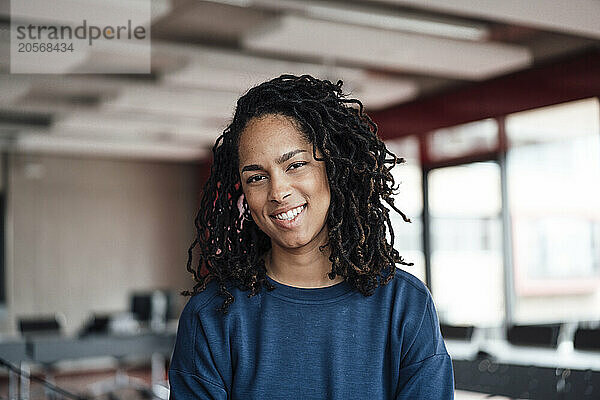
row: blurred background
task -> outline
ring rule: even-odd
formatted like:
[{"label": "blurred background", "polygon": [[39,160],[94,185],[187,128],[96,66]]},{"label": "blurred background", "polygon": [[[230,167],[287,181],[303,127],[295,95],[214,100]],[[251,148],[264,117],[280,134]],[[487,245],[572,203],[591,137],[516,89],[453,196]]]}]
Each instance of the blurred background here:
[{"label": "blurred background", "polygon": [[[433,294],[447,346],[455,364],[456,398],[600,399],[600,3],[596,0],[533,0],[529,1],[419,0],[306,1],[294,0],[152,0],[148,30],[151,34],[151,73],[82,73],[99,63],[109,70],[136,63],[137,53],[115,49],[94,50],[63,74],[10,73],[10,20],[69,23],[42,15],[11,15],[9,1],[0,1],[0,245],[0,356],[32,377],[18,380],[17,371],[0,367],[0,398],[67,398],[74,392],[101,398],[168,398],[168,383],[165,374],[174,341],[177,319],[186,299],[177,294],[194,283],[185,266],[201,189],[209,172],[212,146],[232,116],[236,99],[250,87],[286,72],[344,81],[345,93],[362,100],[391,151],[408,161],[393,170],[400,187],[396,203],[412,221],[410,225],[394,214],[395,248],[414,266],[404,268],[424,281]],[[134,7],[142,1],[56,0],[56,7],[83,6],[90,15],[108,7]],[[59,392],[35,379],[42,378],[69,392]]]}]

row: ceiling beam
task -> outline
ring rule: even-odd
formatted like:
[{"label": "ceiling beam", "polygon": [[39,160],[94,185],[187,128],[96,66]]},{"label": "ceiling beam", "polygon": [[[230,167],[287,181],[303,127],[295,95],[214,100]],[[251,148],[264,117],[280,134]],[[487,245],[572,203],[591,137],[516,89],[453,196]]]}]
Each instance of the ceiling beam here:
[{"label": "ceiling beam", "polygon": [[575,57],[522,71],[481,83],[473,83],[451,91],[415,101],[370,114],[379,127],[380,136],[384,139],[391,139],[413,134],[420,135],[437,129],[492,117],[496,117],[526,110],[600,95],[600,49],[596,49]]}]

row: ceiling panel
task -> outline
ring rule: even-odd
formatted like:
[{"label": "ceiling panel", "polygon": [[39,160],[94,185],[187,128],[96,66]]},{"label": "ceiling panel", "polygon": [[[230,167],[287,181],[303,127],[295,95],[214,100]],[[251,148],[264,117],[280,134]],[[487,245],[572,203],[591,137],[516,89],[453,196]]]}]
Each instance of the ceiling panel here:
[{"label": "ceiling panel", "polygon": [[238,7],[225,4],[218,4],[211,2],[193,0],[179,3],[173,13],[154,24],[152,28],[153,37],[160,39],[187,39],[192,41],[205,40],[213,40],[220,43],[235,42],[247,31],[260,25],[272,17],[272,13],[246,7]]},{"label": "ceiling panel", "polygon": [[178,89],[165,87],[150,87],[140,86],[138,87],[125,87],[116,98],[102,104],[101,109],[105,111],[127,111],[135,115],[136,112],[185,117],[214,117],[227,118],[232,115],[237,98],[236,94],[222,91]]},{"label": "ceiling panel", "polygon": [[365,105],[371,108],[378,108],[414,98],[418,92],[418,84],[412,79],[395,76],[370,73],[364,69],[342,67],[331,65],[280,60],[237,53],[198,48],[190,48],[185,50],[189,54],[187,65],[179,70],[165,74],[162,81],[165,85],[192,88],[199,88],[229,91],[238,96],[242,94],[251,87],[285,73],[297,75],[307,74],[336,82],[340,79],[344,81],[344,88],[345,92],[351,92],[364,100]]},{"label": "ceiling panel", "polygon": [[[114,20],[114,15],[138,15],[142,16],[147,15],[153,19],[159,18],[171,11],[170,2],[167,0],[153,0],[149,3],[144,1],[132,0],[104,0],[100,2],[93,0],[54,0],[47,2],[36,0],[37,1],[20,2],[19,6],[10,8],[10,16],[17,21],[21,20],[30,21],[44,21],[71,24],[81,24],[82,20],[81,16],[86,15],[93,16],[95,21],[109,21]],[[150,20],[140,20],[139,23],[143,25],[150,23]],[[1,9],[4,12],[8,11],[8,7]]]},{"label": "ceiling panel", "polygon": [[243,42],[246,48],[268,52],[272,54],[290,55],[311,57],[315,59],[332,60],[402,72],[415,72],[456,79],[481,80],[529,66],[533,60],[528,48],[500,43],[484,43],[458,40],[377,29],[323,21],[288,15],[280,18],[267,29],[255,32],[245,38]]},{"label": "ceiling panel", "polygon": [[116,132],[125,138],[142,139],[163,138],[167,137],[176,140],[206,144],[214,140],[219,132],[223,127],[213,121],[200,119],[166,118],[162,116],[147,115],[141,118],[130,113],[78,112],[67,116],[56,121],[52,127],[55,132],[73,132],[79,136],[85,136],[114,137]]},{"label": "ceiling panel", "polygon": [[[358,2],[336,1],[275,0],[252,0],[252,6],[283,13],[290,13],[331,22],[339,22],[353,25],[373,27],[377,28],[469,40],[485,40],[489,32],[487,24],[453,16],[437,15],[411,10],[401,10],[390,7],[375,6]],[[244,0],[233,0],[237,4],[251,4]],[[212,1],[230,3],[232,0],[211,0]]]},{"label": "ceiling panel", "polygon": [[554,31],[568,33],[600,39],[600,0],[504,0],[499,1],[491,0],[430,0],[426,1],[418,0],[365,0],[369,2],[382,2],[403,6],[409,6],[432,11],[448,13],[455,15],[475,17],[495,21],[499,21]]},{"label": "ceiling panel", "polygon": [[22,132],[11,148],[17,152],[70,155],[99,156],[106,156],[124,158],[182,161],[191,161],[200,160],[208,156],[209,151],[203,148],[178,144],[164,143],[112,141],[104,141],[96,139],[86,139],[66,137],[53,137],[45,133],[36,133]]}]

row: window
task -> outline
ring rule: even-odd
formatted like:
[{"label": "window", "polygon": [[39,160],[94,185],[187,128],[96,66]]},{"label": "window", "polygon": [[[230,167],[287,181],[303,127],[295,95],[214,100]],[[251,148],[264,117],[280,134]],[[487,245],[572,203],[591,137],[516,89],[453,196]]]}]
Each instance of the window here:
[{"label": "window", "polygon": [[428,135],[428,151],[430,158],[434,161],[438,161],[446,159],[455,158],[494,151],[497,147],[498,143],[498,126],[496,120],[492,119],[484,119],[486,120],[477,121],[452,127],[437,130]]},{"label": "window", "polygon": [[457,325],[500,326],[504,319],[504,289],[502,244],[500,168],[496,162],[478,162],[464,165],[440,168],[430,171],[428,178],[430,223],[432,291],[440,318],[443,322]]},{"label": "window", "polygon": [[[407,260],[416,264],[412,272],[425,281],[425,265],[429,263],[431,274],[429,280],[441,321],[450,324],[498,327],[507,320],[523,324],[600,320],[600,103],[594,98],[511,114],[504,118],[483,120],[435,131],[424,138],[423,170],[419,164],[418,141],[412,137],[389,143],[389,148],[408,162],[392,172],[402,183],[396,204],[413,220],[413,225],[402,222],[402,217],[391,214],[396,237],[396,247]],[[422,246],[423,226],[422,181],[427,185],[429,238],[429,255],[426,261]],[[506,132],[507,149],[505,162],[499,145],[501,132]],[[502,210],[503,186],[505,191],[506,210]]]},{"label": "window", "polygon": [[3,308],[6,307],[7,301],[6,282],[5,259],[5,240],[6,242],[5,233],[5,216],[7,192],[6,188],[7,170],[7,153],[0,154],[0,225],[1,229],[0,240],[0,321],[3,317]]},{"label": "window", "polygon": [[414,263],[414,266],[398,266],[411,273],[425,282],[425,272],[424,257],[422,245],[422,213],[423,209],[422,198],[422,173],[419,155],[419,142],[414,136],[401,139],[387,142],[386,145],[390,151],[406,160],[405,164],[396,165],[391,171],[397,186],[399,183],[399,193],[394,197],[396,206],[412,221],[407,224],[398,213],[390,209],[390,218],[395,236],[394,248],[397,249],[406,262]]},{"label": "window", "polygon": [[506,130],[510,148],[507,154],[507,186],[511,219],[515,297],[515,321],[520,323],[553,322],[594,319],[600,319],[600,109],[597,99],[588,99],[509,115],[506,119]]}]

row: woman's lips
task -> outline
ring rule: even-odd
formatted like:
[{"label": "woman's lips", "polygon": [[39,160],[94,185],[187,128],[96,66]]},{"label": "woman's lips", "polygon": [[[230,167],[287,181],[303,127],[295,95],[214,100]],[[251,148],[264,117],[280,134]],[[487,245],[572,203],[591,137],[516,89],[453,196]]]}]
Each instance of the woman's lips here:
[{"label": "woman's lips", "polygon": [[296,215],[293,219],[289,220],[282,220],[275,218],[277,217],[270,216],[270,217],[275,224],[280,227],[286,229],[290,229],[294,228],[299,225],[302,221],[306,210],[307,210],[308,205],[305,203],[301,212]]}]

